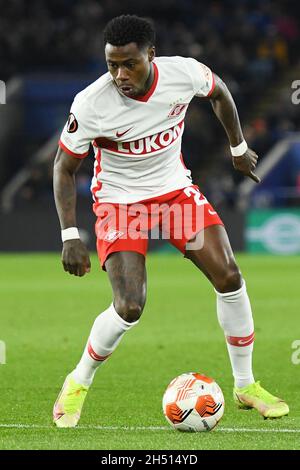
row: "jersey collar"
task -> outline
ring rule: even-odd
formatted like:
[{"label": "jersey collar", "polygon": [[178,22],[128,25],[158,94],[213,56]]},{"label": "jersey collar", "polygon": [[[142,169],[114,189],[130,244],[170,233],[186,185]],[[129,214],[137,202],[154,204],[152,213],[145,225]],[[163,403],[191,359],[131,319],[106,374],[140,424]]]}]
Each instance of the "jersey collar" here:
[{"label": "jersey collar", "polygon": [[153,61],[154,74],[154,78],[151,86],[147,93],[144,95],[136,97],[130,97],[128,98],[143,102],[147,102],[153,94],[157,86],[158,79],[159,73],[158,74],[158,69],[155,63]]}]

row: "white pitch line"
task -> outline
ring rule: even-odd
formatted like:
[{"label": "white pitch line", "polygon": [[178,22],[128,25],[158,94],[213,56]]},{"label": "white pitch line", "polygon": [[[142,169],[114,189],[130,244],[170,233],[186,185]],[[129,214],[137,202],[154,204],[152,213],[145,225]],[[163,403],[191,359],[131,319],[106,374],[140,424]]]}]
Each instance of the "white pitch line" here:
[{"label": "white pitch line", "polygon": [[268,429],[250,428],[219,428],[214,431],[216,432],[220,431],[223,432],[254,432],[273,433],[271,432],[280,433],[300,433],[300,429]]},{"label": "white pitch line", "polygon": [[[81,430],[92,430],[115,431],[169,431],[173,428],[166,426],[151,426],[147,427],[137,426],[110,426],[84,425],[80,425],[75,428]],[[249,428],[225,428],[220,427],[213,431],[216,432],[238,432],[271,433],[300,433],[300,429],[293,429],[277,428],[271,429]],[[29,424],[16,424],[12,423],[10,424],[0,423],[0,428],[4,428],[31,429],[48,429],[54,430],[57,429],[53,426]]]}]

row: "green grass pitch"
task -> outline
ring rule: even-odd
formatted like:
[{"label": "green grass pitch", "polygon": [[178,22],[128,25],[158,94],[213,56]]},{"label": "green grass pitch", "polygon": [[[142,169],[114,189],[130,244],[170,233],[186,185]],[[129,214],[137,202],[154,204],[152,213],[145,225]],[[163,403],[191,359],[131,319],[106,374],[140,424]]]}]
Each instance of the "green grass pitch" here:
[{"label": "green grass pitch", "polygon": [[[254,364],[255,375],[269,391],[286,399],[290,406],[290,416],[277,420],[265,420],[254,410],[246,411],[236,410],[232,400],[232,377],[222,332],[217,323],[214,292],[206,279],[193,265],[178,254],[150,254],[147,259],[148,281],[148,299],[140,324],[129,332],[113,355],[98,373],[86,401],[79,427],[75,429],[57,429],[51,424],[52,407],[66,375],[76,364],[84,346],[94,318],[111,303],[111,291],[106,274],[100,271],[96,257],[92,257],[92,272],[83,278],[76,278],[65,273],[60,266],[60,254],[1,254],[0,259],[0,298],[1,320],[0,339],[6,343],[6,364],[0,365],[1,385],[0,449],[162,449],[300,449],[299,365],[292,364],[292,342],[300,338],[299,320],[300,302],[299,277],[300,257],[249,256],[240,254],[237,258],[246,279],[255,317],[256,333]],[[210,433],[180,433],[171,429],[166,422],[161,409],[161,401],[164,390],[170,380],[182,372],[197,371],[214,377],[223,390],[225,398],[225,413],[218,427]]]}]

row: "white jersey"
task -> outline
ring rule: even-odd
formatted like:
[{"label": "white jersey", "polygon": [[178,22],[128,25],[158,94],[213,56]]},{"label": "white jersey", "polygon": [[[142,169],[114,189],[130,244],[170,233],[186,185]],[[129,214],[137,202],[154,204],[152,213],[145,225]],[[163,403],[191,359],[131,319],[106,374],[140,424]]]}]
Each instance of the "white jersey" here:
[{"label": "white jersey", "polygon": [[154,73],[153,85],[144,97],[133,98],[123,95],[115,85],[109,71],[75,96],[71,109],[71,113],[61,135],[60,146],[67,153],[80,159],[88,156],[90,143],[93,144],[95,156],[94,173],[91,188],[95,202],[133,203],[168,193],[191,185],[191,172],[184,165],[181,153],[181,144],[184,127],[184,120],[188,106],[194,96],[207,97],[212,93],[214,86],[213,74],[209,68],[193,59],[177,57],[158,57],[153,61]]}]

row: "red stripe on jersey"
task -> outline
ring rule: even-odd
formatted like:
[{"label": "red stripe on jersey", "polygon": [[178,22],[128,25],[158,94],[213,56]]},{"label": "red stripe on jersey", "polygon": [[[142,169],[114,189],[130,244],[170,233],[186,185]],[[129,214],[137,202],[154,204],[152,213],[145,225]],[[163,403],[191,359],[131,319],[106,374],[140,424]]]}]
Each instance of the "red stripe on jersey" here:
[{"label": "red stripe on jersey", "polygon": [[65,153],[66,153],[76,158],[77,158],[81,159],[86,157],[88,155],[89,151],[86,152],[82,154],[79,154],[72,151],[65,146],[61,140],[60,139],[58,143],[60,147]]},{"label": "red stripe on jersey", "polygon": [[242,337],[226,336],[226,339],[229,344],[235,346],[239,347],[243,347],[248,346],[253,343],[254,339],[254,331],[252,334],[246,337]]},{"label": "red stripe on jersey", "polygon": [[105,149],[113,151],[118,152],[118,143],[114,141],[108,139],[104,137],[99,137],[94,140],[93,145],[99,148]]},{"label": "red stripe on jersey", "polygon": [[94,172],[94,176],[97,180],[97,181],[96,185],[92,187],[92,191],[93,197],[96,202],[97,199],[96,192],[100,191],[102,187],[102,183],[97,178],[101,171],[102,170],[101,165],[101,151],[102,150],[98,149],[97,154],[95,158],[95,165]]},{"label": "red stripe on jersey", "polygon": [[136,156],[150,154],[168,147],[182,135],[184,127],[184,120],[183,120],[171,128],[165,130],[156,134],[132,141],[115,141],[102,137],[95,138],[93,145],[113,152],[117,154]]},{"label": "red stripe on jersey", "polygon": [[208,97],[212,94],[215,88],[215,82],[214,73],[212,73],[212,85],[210,90],[207,96]]},{"label": "red stripe on jersey", "polygon": [[108,358],[111,354],[109,354],[105,356],[101,356],[97,354],[96,354],[91,345],[89,341],[88,343],[88,352],[91,357],[95,360],[101,362]]},{"label": "red stripe on jersey", "polygon": [[159,76],[158,69],[155,63],[153,61],[154,77],[153,82],[150,88],[146,94],[142,96],[138,97],[132,97],[132,99],[134,99],[138,101],[147,102],[153,94],[156,88]]}]

